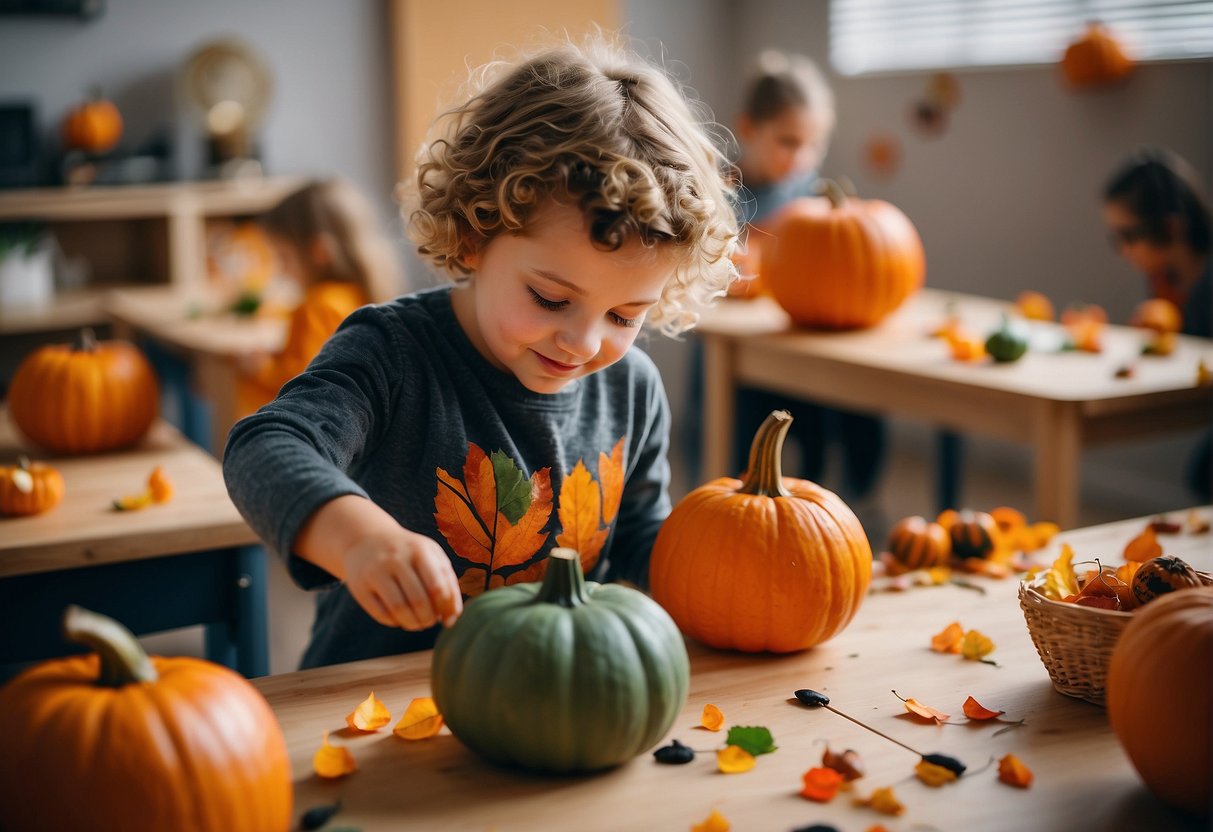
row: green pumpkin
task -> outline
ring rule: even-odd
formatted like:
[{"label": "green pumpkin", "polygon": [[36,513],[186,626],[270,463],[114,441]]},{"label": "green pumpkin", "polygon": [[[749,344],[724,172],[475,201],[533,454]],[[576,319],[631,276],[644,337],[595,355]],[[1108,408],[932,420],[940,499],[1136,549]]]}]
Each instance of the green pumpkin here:
[{"label": "green pumpkin", "polygon": [[1001,327],[990,335],[985,344],[986,351],[998,362],[1015,362],[1028,351],[1028,335],[1022,326],[1011,322],[1010,317],[1003,315]]},{"label": "green pumpkin", "polygon": [[689,685],[689,662],[681,633],[667,613],[643,593],[620,585],[586,582],[575,550],[556,548],[550,552],[543,584],[519,584],[491,590],[469,602],[455,625],[440,634],[432,657],[432,696],[452,733],[474,751],[495,762],[556,773],[591,771],[620,764],[643,752],[663,738],[686,701]]}]

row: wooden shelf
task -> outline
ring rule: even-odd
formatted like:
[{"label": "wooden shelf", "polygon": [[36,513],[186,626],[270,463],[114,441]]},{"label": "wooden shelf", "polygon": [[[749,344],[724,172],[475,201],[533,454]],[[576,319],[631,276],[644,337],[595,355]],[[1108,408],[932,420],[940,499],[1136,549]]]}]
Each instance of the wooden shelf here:
[{"label": "wooden shelf", "polygon": [[259,213],[271,207],[304,182],[300,178],[283,178],[205,182],[180,182],[145,185],[66,188],[40,188],[0,192],[0,221],[34,220],[47,222],[89,220],[111,220],[169,216],[177,214],[196,216],[234,216]]},{"label": "wooden shelf", "polygon": [[46,332],[88,326],[96,326],[109,322],[104,302],[108,289],[84,289],[56,294],[49,306],[39,309],[25,310],[0,308],[0,336]]}]

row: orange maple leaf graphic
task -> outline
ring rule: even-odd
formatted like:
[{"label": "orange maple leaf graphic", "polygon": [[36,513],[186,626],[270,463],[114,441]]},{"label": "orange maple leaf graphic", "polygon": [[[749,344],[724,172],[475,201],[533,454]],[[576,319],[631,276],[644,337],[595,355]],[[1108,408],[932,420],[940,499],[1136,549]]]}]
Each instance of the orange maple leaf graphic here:
[{"label": "orange maple leaf graphic", "polygon": [[603,453],[599,454],[598,466],[602,492],[602,517],[605,524],[609,526],[614,520],[617,515],[620,505],[622,496],[624,479],[623,458],[623,450],[624,438],[620,438],[612,450],[609,457]]},{"label": "orange maple leaf graphic", "polygon": [[558,516],[563,529],[557,537],[557,542],[560,546],[572,548],[579,552],[583,570],[588,573],[596,563],[609,530],[600,526],[602,501],[599,485],[592,477],[583,462],[579,460],[571,474],[563,482],[559,500]]}]

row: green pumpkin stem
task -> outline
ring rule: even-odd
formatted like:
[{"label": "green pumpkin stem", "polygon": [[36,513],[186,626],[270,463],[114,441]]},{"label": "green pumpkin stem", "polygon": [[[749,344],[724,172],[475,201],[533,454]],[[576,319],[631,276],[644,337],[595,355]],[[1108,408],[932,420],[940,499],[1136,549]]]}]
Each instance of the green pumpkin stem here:
[{"label": "green pumpkin stem", "polygon": [[791,493],[783,485],[781,458],[783,445],[793,418],[787,410],[777,410],[769,414],[757,431],[751,447],[748,466],[738,493],[775,497],[790,497]]},{"label": "green pumpkin stem", "polygon": [[97,685],[117,688],[134,682],[153,682],[159,677],[150,659],[133,634],[123,625],[111,618],[85,609],[76,605],[70,605],[65,612],[63,620],[63,635],[70,641],[93,648],[99,655],[101,664]]},{"label": "green pumpkin stem", "polygon": [[571,608],[587,603],[589,599],[578,552],[574,549],[558,547],[549,552],[546,571],[543,582],[535,599],[535,603],[552,603]]},{"label": "green pumpkin stem", "polygon": [[842,207],[848,202],[848,194],[842,185],[831,179],[823,179],[818,186],[819,192],[822,193],[830,200],[832,208],[837,209]]},{"label": "green pumpkin stem", "polygon": [[97,343],[94,330],[90,327],[86,327],[81,329],[73,346],[74,351],[84,351],[91,352],[96,349]]}]

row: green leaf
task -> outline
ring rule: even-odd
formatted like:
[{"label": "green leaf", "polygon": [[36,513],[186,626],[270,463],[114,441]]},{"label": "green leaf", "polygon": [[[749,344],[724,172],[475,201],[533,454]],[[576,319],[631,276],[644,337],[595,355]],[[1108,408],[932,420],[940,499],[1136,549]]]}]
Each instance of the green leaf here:
[{"label": "green leaf", "polygon": [[502,451],[496,450],[491,455],[498,496],[498,510],[502,512],[511,524],[517,523],[527,511],[532,501],[532,485],[510,457]]},{"label": "green leaf", "polygon": [[776,751],[776,747],[771,733],[766,727],[758,726],[734,726],[730,728],[725,744],[738,746],[755,756]]}]

